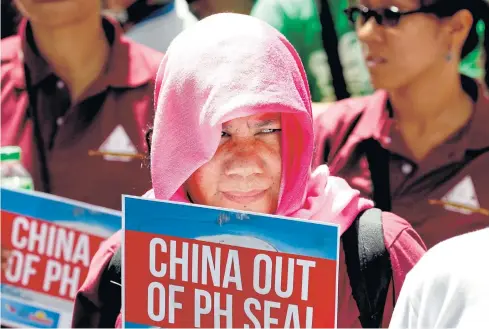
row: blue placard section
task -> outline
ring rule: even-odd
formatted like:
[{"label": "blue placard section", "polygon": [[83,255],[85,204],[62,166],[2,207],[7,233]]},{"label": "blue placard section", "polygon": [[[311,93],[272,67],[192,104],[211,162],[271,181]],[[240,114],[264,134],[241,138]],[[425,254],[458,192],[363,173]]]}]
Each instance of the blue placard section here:
[{"label": "blue placard section", "polygon": [[57,328],[60,320],[60,314],[51,310],[16,301],[2,296],[1,301],[1,308],[2,320],[22,326],[26,326],[40,328]]},{"label": "blue placard section", "polygon": [[121,212],[85,203],[58,197],[44,193],[27,191],[18,191],[5,188],[1,188],[0,208],[4,211],[6,211],[26,216],[59,223],[77,221],[87,226],[94,226],[107,231],[115,232],[121,228]]},{"label": "blue placard section", "polygon": [[[23,247],[19,247],[20,236],[24,239],[33,239],[32,246],[28,252],[31,256],[49,258],[53,260],[62,259],[62,256],[44,255],[46,248],[39,246],[40,241],[51,241],[52,245],[58,245],[55,239],[59,236],[53,228],[77,233],[95,237],[99,241],[109,237],[121,228],[121,212],[43,193],[32,191],[0,188],[0,206],[2,214],[2,247],[12,249],[12,254],[17,253],[15,257],[11,256],[8,267],[2,275],[1,294],[1,323],[13,326],[26,326],[38,328],[53,328],[69,326],[73,308],[73,302],[70,298],[73,292],[68,297],[56,295],[53,289],[47,290],[40,289],[38,284],[34,286],[30,282],[19,284],[16,268],[22,268],[22,258],[31,242],[25,243]],[[47,276],[46,262],[41,262],[37,260],[31,264],[35,270],[35,275],[30,276],[30,281]],[[74,246],[76,240],[69,240],[68,238],[58,243],[68,249]],[[75,292],[84,281],[85,277],[79,276],[74,284]],[[90,256],[99,247],[95,244],[91,249]],[[43,223],[30,226],[32,222]],[[18,234],[11,234],[14,228]]]},{"label": "blue placard section", "polygon": [[136,197],[124,196],[124,220],[125,230],[137,231],[184,238],[205,240],[209,237],[223,238],[230,237],[244,237],[248,242],[250,238],[266,242],[272,250],[299,255],[336,260],[338,256],[339,236],[339,229],[337,225],[314,221],[293,219],[282,217],[234,211],[183,203],[151,200]]},{"label": "blue placard section", "polygon": [[130,322],[125,322],[125,328],[148,328],[148,326],[146,325],[139,324]]}]

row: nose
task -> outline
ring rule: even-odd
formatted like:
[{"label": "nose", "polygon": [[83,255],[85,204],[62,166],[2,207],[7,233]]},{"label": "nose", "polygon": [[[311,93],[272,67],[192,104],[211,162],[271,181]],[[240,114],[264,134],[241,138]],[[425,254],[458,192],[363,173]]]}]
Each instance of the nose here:
[{"label": "nose", "polygon": [[246,178],[255,175],[263,173],[258,164],[254,161],[235,159],[228,167],[226,170],[226,175],[231,176],[238,178]]},{"label": "nose", "polygon": [[369,19],[360,26],[357,27],[357,35],[359,40],[364,43],[374,42],[378,42],[382,41],[382,28],[376,21],[374,17],[370,17]]},{"label": "nose", "polygon": [[226,164],[225,171],[226,176],[235,176],[235,178],[245,178],[255,175],[264,173],[260,164],[260,159],[257,153],[253,140],[241,140],[233,143],[232,149],[234,149],[230,152],[230,156]]}]

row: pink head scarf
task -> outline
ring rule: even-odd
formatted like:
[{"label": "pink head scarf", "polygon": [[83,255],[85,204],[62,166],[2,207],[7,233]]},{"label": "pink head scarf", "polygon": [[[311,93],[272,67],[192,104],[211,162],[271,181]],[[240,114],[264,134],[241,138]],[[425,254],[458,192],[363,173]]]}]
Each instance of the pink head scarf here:
[{"label": "pink head scarf", "polygon": [[145,195],[159,199],[189,202],[182,185],[197,169],[211,159],[216,152],[221,137],[222,123],[235,118],[266,112],[280,112],[282,117],[282,178],[279,201],[276,214],[286,216],[330,222],[339,224],[342,232],[348,228],[359,212],[372,206],[371,202],[359,197],[359,192],[350,188],[344,180],[329,176],[329,170],[324,164],[311,174],[311,163],[313,155],[313,131],[310,95],[306,75],[298,54],[285,37],[272,27],[253,17],[235,14],[218,14],[207,18],[181,33],[170,46],[160,66],[156,80],[155,97],[156,110],[152,140],[151,169],[153,189]]}]

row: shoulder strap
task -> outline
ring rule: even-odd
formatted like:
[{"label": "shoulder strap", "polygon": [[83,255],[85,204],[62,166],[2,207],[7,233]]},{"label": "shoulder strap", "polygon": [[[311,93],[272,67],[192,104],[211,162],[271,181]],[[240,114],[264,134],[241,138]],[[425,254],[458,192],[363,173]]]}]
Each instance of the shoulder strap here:
[{"label": "shoulder strap", "polygon": [[114,254],[102,277],[99,289],[100,298],[103,302],[103,308],[101,311],[100,328],[113,328],[116,322],[118,316],[121,311],[121,300],[122,296],[121,277],[121,248],[118,248]]},{"label": "shoulder strap", "polygon": [[[389,165],[389,151],[383,148],[377,140],[370,138],[360,143],[359,148],[360,154],[365,154],[369,167],[373,189],[373,196],[372,198],[376,207],[384,211],[392,211],[392,204],[390,188]],[[352,130],[361,117],[360,115],[355,121],[351,129],[345,136],[339,146],[332,150],[329,143],[325,143],[323,151],[323,159],[325,163],[328,163],[330,153],[334,153],[331,155],[333,156],[339,152],[346,142]]]},{"label": "shoulder strap", "polygon": [[328,0],[321,0],[320,3],[321,6],[320,11],[320,20],[322,28],[322,34],[323,46],[327,56],[332,78],[332,82],[335,92],[337,100],[345,99],[350,97],[343,72],[343,68],[338,51],[338,39],[336,30],[334,25],[334,21],[329,6]]},{"label": "shoulder strap", "polygon": [[360,314],[359,319],[363,328],[377,328],[381,327],[386,299],[390,282],[392,275],[391,263],[389,254],[385,247],[382,223],[382,210],[375,208],[366,211],[360,214],[352,225],[342,236],[342,242],[345,255],[346,266],[352,290],[352,294],[357,304]]},{"label": "shoulder strap", "polygon": [[390,193],[389,160],[389,151],[383,148],[377,140],[371,138],[364,141],[363,145],[369,167],[373,189],[373,200],[376,207],[384,211],[391,211],[392,207],[391,192]]},{"label": "shoulder strap", "polygon": [[42,192],[51,193],[51,183],[50,174],[48,166],[47,155],[44,137],[41,130],[37,103],[38,99],[38,91],[33,89],[30,71],[26,63],[23,64],[24,70],[27,93],[28,93],[29,103],[28,114],[31,116],[34,128],[34,142],[38,156],[38,159],[40,167],[40,174],[41,178]]}]

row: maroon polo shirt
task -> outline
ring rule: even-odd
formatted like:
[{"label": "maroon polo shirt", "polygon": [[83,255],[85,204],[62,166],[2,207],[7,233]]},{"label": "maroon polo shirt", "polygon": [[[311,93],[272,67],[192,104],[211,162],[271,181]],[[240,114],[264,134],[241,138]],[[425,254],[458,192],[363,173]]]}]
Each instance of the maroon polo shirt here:
[{"label": "maroon polo shirt", "polygon": [[434,149],[421,161],[416,161],[406,146],[400,133],[387,110],[387,92],[381,91],[366,97],[351,99],[328,105],[318,105],[314,111],[315,118],[316,152],[314,162],[315,166],[327,162],[332,174],[343,177],[366,197],[372,198],[372,186],[369,167],[364,151],[361,151],[360,142],[373,138],[389,151],[389,175],[392,206],[392,212],[408,220],[424,240],[428,248],[445,239],[489,226],[489,99],[486,91],[472,83],[471,95],[476,100],[472,117],[465,127],[448,138],[445,142]]},{"label": "maroon polo shirt", "polygon": [[[21,23],[18,35],[1,40],[1,69],[1,145],[19,145],[22,149],[22,162],[33,178],[35,189],[78,200],[115,209],[121,209],[121,194],[141,195],[151,187],[149,170],[140,155],[146,153],[145,132],[152,123],[154,82],[158,67],[163,54],[133,42],[124,37],[120,27],[107,19],[103,19],[104,30],[111,46],[107,68],[76,102],[71,102],[69,91],[64,83],[53,71],[37,50],[29,24],[25,20]],[[107,156],[107,152],[115,155]]]}]

